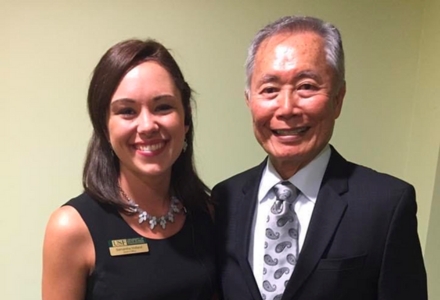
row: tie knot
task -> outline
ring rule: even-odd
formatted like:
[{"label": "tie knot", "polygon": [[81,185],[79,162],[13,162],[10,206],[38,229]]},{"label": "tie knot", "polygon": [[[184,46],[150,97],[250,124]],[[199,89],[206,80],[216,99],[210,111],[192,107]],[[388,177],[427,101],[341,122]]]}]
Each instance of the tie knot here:
[{"label": "tie knot", "polygon": [[288,181],[282,181],[274,186],[274,192],[276,196],[277,200],[286,201],[290,203],[294,202],[296,198],[296,190],[295,186]]}]

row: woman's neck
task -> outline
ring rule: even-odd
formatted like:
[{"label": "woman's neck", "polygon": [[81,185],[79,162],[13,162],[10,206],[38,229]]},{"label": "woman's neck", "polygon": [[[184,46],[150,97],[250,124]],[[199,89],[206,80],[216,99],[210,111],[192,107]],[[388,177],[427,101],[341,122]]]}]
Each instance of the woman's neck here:
[{"label": "woman's neck", "polygon": [[161,212],[168,209],[170,201],[170,173],[157,176],[141,176],[125,170],[121,170],[119,178],[119,183],[120,187],[129,198],[131,199],[143,209],[154,214],[155,211]]}]

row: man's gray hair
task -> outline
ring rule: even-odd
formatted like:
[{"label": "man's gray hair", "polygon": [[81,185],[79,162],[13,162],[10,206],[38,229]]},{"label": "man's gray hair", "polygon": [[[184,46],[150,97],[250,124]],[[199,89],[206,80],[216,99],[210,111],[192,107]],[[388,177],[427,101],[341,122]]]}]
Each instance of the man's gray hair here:
[{"label": "man's gray hair", "polygon": [[336,76],[336,86],[341,87],[345,80],[344,54],[340,32],[335,26],[320,19],[306,16],[287,16],[281,18],[266,26],[257,33],[248,49],[248,55],[246,61],[246,94],[249,94],[250,87],[255,64],[255,57],[259,48],[264,41],[269,38],[279,34],[289,33],[312,32],[317,34],[323,38],[325,42],[326,59],[330,66],[334,68]]}]

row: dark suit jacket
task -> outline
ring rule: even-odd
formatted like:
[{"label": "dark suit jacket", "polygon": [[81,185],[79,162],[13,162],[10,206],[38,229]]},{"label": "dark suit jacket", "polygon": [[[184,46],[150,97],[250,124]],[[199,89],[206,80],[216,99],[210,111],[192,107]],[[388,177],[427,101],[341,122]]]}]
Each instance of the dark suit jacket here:
[{"label": "dark suit jacket", "polygon": [[[398,179],[349,162],[342,157],[332,147],[332,154],[322,182],[303,247],[296,266],[287,286],[282,299],[309,300],[327,299],[332,300],[423,300],[427,299],[426,275],[417,230],[415,192],[412,186]],[[259,184],[266,161],[258,166],[235,176],[215,186],[212,192],[213,199],[217,202],[216,221],[219,277],[221,290],[225,299],[239,300],[262,299],[248,261],[249,240]]]}]

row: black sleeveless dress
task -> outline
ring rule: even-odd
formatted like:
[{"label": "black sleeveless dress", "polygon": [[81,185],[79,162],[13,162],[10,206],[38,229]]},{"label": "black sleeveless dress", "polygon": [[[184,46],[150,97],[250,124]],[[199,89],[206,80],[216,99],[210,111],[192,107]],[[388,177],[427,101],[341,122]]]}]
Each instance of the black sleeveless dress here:
[{"label": "black sleeveless dress", "polygon": [[[177,299],[200,300],[211,299],[215,289],[215,271],[213,226],[212,221],[208,213],[201,211],[189,211],[182,229],[174,235],[166,239],[156,240],[142,237],[129,226],[114,207],[99,203],[84,193],[64,204],[74,207],[79,213],[90,231],[96,253],[94,270],[87,280],[86,300],[173,300]],[[148,243],[148,252],[111,256],[110,251],[113,242],[122,240],[141,241]]]}]

